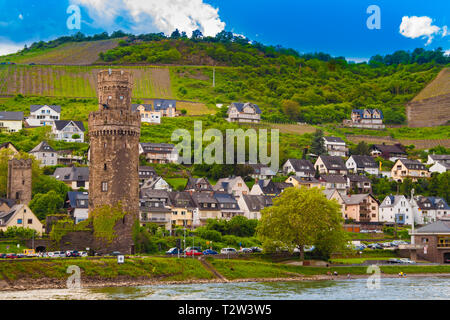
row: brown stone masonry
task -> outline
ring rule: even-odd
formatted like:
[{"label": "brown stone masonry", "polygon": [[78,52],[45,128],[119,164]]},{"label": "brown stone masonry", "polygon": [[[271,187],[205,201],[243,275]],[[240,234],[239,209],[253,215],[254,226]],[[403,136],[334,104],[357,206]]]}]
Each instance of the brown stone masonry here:
[{"label": "brown stone masonry", "polygon": [[31,201],[32,193],[32,159],[13,159],[8,161],[8,173],[7,194],[7,198],[16,200],[20,204],[27,204]]}]

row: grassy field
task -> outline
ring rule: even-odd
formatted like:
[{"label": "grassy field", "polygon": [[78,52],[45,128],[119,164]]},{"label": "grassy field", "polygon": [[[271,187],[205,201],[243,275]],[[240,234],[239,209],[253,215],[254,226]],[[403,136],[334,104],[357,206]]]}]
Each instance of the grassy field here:
[{"label": "grassy field", "polygon": [[19,243],[19,245],[21,246],[17,247],[18,242],[0,242],[0,253],[23,253],[23,250],[27,248]]},{"label": "grassy field", "polygon": [[188,179],[182,178],[167,178],[166,181],[171,186],[173,190],[184,190],[185,186],[186,186]]}]

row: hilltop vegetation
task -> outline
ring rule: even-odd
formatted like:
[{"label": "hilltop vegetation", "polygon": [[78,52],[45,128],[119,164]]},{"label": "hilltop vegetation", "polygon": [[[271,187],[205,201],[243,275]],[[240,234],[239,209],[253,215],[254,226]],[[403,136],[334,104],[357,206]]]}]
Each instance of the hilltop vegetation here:
[{"label": "hilltop vegetation", "polygon": [[[294,50],[275,46],[267,46],[224,31],[213,37],[205,37],[197,30],[190,38],[176,30],[170,37],[160,34],[131,35],[119,31],[109,35],[105,33],[89,37],[79,34],[69,37],[62,37],[49,42],[38,42],[14,55],[5,56],[6,60],[17,61],[28,56],[38,59],[40,55],[70,57],[65,50],[76,56],[78,51],[72,45],[92,44],[104,41],[115,41],[119,45],[99,53],[97,64],[118,65],[137,65],[162,64],[171,66],[163,69],[132,69],[139,73],[135,85],[135,98],[174,98],[205,103],[209,105],[229,103],[235,101],[252,101],[262,106],[264,119],[279,122],[292,122],[297,121],[315,124],[322,123],[339,122],[348,117],[352,108],[367,107],[378,107],[384,112],[386,124],[401,124],[405,122],[405,104],[413,99],[439,72],[450,60],[441,49],[430,51],[418,48],[412,52],[398,51],[390,55],[372,57],[368,63],[350,64],[342,57],[333,57],[324,53],[300,54]],[[82,70],[58,69],[43,70],[30,67],[9,66],[0,68],[0,76],[7,85],[0,88],[0,94],[30,94],[81,97],[95,97],[94,77],[96,70],[86,67]],[[214,69],[210,66],[216,66],[216,86],[212,87]],[[35,88],[29,85],[34,78]],[[50,73],[56,79],[48,78]]]}]

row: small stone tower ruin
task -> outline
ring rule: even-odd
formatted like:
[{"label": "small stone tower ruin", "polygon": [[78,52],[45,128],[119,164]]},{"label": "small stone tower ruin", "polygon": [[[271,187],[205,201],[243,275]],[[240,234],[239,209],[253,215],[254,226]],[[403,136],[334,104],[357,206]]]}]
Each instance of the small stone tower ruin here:
[{"label": "small stone tower ruin", "polygon": [[20,204],[24,204],[28,205],[32,198],[32,159],[13,159],[8,161],[8,169],[7,192],[7,198],[10,199],[16,200],[16,203]]},{"label": "small stone tower ruin", "polygon": [[128,214],[116,224],[115,229],[116,237],[106,251],[119,251],[124,254],[133,253],[132,228],[135,220],[139,218],[139,178],[138,174],[139,160],[140,114],[133,112],[131,108],[132,83],[132,74],[125,71],[111,69],[99,72],[98,79],[99,110],[89,114],[90,162],[89,211],[105,205],[114,206],[121,202],[123,210]]}]

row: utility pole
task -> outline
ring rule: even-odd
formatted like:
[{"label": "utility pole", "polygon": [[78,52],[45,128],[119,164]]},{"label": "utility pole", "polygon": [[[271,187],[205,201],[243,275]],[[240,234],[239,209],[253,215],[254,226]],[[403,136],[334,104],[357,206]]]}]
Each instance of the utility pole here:
[{"label": "utility pole", "polygon": [[215,67],[213,67],[213,85],[212,85],[214,89],[215,87]]},{"label": "utility pole", "polygon": [[[414,210],[412,210],[412,217],[411,240],[411,244],[414,245],[415,243],[414,233],[415,223],[414,214]],[[412,188],[411,193],[411,204],[413,201],[413,199],[415,191],[414,188]]]},{"label": "utility pole", "polygon": [[186,248],[185,246],[186,244],[186,228],[184,228],[184,235],[183,246],[184,244],[183,250],[184,254],[184,258],[186,258],[186,250],[185,252]]}]

